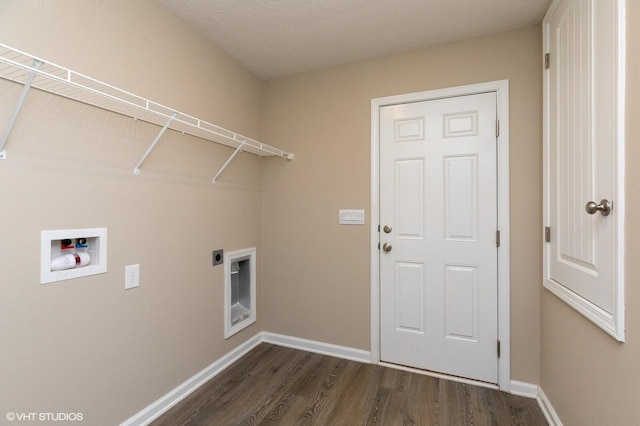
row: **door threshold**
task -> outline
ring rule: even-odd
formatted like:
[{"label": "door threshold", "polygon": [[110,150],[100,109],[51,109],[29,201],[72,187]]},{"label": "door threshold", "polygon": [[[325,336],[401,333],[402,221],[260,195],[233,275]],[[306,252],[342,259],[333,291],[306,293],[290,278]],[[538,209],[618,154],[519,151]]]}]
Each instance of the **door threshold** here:
[{"label": "door threshold", "polygon": [[497,390],[501,390],[497,384],[451,375],[415,368],[383,361],[379,361],[378,365],[418,374],[430,376],[436,378],[472,385]]}]

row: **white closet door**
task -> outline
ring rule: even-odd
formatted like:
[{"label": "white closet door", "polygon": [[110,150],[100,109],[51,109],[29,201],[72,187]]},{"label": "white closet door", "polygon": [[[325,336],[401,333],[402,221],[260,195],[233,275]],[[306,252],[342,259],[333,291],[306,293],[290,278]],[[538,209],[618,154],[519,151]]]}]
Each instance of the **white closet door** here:
[{"label": "white closet door", "polygon": [[622,0],[559,0],[553,4],[545,19],[545,44],[548,62],[545,78],[545,212],[546,235],[544,276],[547,288],[619,339],[623,340],[622,313],[622,274],[621,262],[623,202],[620,174],[622,139],[623,132],[620,118],[622,113],[621,83],[618,65],[618,27]]}]

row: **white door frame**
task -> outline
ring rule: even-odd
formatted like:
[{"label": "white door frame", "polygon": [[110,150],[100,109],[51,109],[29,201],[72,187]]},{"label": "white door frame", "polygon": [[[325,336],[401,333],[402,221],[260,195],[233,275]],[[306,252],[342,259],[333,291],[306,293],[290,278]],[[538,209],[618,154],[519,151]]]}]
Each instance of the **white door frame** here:
[{"label": "white door frame", "polygon": [[499,80],[490,82],[386,97],[371,99],[371,106],[371,363],[380,363],[380,267],[378,243],[379,239],[379,161],[380,143],[379,134],[380,108],[391,105],[431,100],[490,92],[497,92],[497,118],[501,124],[497,140],[498,192],[498,226],[501,238],[498,253],[498,338],[501,344],[501,353],[498,370],[498,387],[504,391],[510,392],[510,255],[509,202],[509,80]]}]

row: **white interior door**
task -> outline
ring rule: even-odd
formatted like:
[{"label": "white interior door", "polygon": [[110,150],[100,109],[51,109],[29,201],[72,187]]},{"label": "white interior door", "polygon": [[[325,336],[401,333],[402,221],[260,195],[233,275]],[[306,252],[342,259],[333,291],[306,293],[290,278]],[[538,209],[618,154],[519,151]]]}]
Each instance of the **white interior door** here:
[{"label": "white interior door", "polygon": [[[617,59],[617,27],[621,6],[617,0],[557,0],[545,18],[545,42],[549,59],[545,77],[545,128],[545,224],[547,228],[545,251],[545,286],[618,339],[623,340],[623,298],[620,260],[621,250],[622,192],[618,186],[622,179],[617,167],[624,130],[620,119],[623,107],[620,100],[621,81]],[[586,206],[591,201],[593,209],[588,212]]]},{"label": "white interior door", "polygon": [[498,321],[497,247],[496,242],[497,221],[496,92],[382,107],[380,113],[380,359],[384,361],[494,383],[498,381],[497,327]]}]

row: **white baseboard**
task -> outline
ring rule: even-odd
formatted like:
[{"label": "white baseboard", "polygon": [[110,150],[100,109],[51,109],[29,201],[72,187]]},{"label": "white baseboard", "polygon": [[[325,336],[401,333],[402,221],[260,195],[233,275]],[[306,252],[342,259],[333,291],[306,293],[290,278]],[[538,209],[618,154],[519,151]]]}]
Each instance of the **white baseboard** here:
[{"label": "white baseboard", "polygon": [[524,382],[512,380],[510,394],[536,399],[537,403],[550,426],[562,426],[562,423],[546,395],[540,386]]},{"label": "white baseboard", "polygon": [[371,363],[371,352],[363,350],[305,339],[267,332],[263,332],[262,335],[263,342],[325,355],[366,363]]},{"label": "white baseboard", "polygon": [[257,334],[198,373],[165,395],[122,423],[120,426],[140,426],[147,425],[157,418],[197,389],[261,343],[268,343],[325,355],[367,363],[371,363],[371,353],[367,351],[283,335],[272,333],[262,332]]},{"label": "white baseboard", "polygon": [[542,388],[538,387],[538,394],[537,401],[546,419],[550,426],[562,426],[563,424],[558,415],[554,409],[546,395],[543,391]]},{"label": "white baseboard", "polygon": [[261,333],[259,333],[205,368],[171,391],[130,418],[123,422],[120,426],[138,426],[147,425],[193,392],[209,380],[217,375],[237,360],[253,349],[262,342],[262,338]]},{"label": "white baseboard", "polygon": [[511,380],[510,385],[510,393],[514,395],[535,399],[538,397],[538,393],[539,387],[536,385],[524,382],[519,381]]}]

